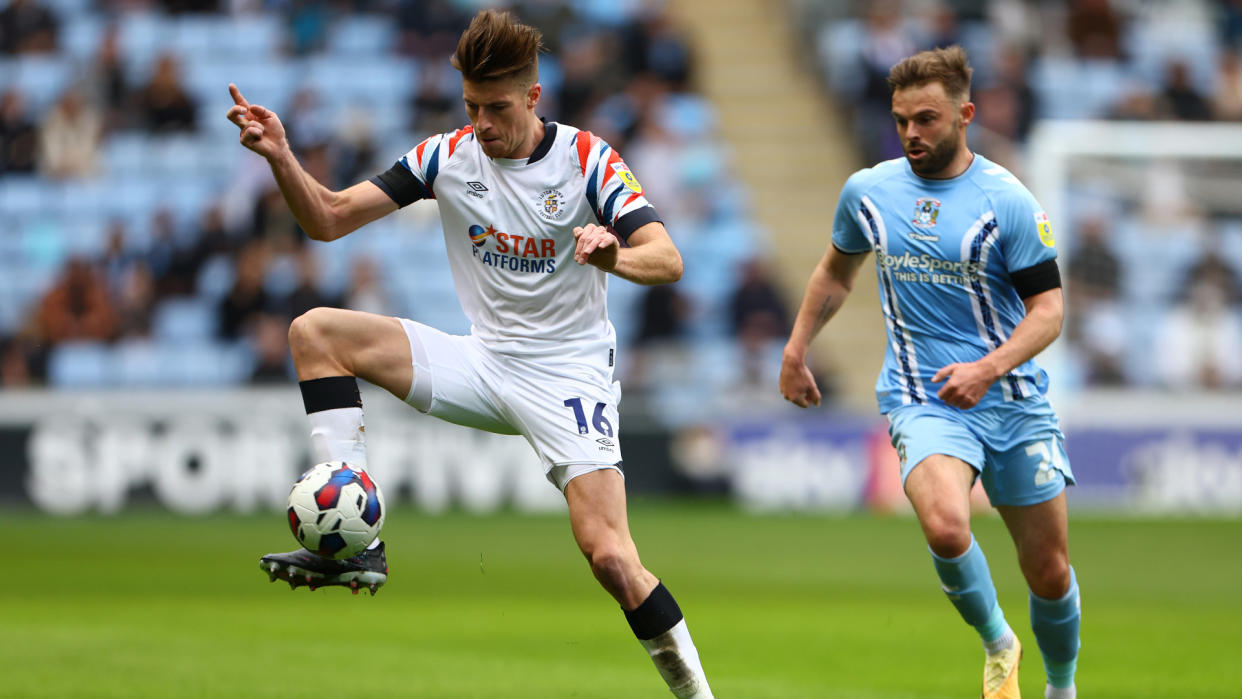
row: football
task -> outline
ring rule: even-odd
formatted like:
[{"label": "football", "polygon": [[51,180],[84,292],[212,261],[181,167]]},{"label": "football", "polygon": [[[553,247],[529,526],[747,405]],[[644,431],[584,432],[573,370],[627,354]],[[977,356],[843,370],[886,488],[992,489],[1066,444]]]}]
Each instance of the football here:
[{"label": "football", "polygon": [[336,559],[347,558],[363,551],[378,535],[384,523],[385,505],[382,493],[367,473],[341,461],[317,464],[305,472],[294,484],[288,498],[287,518],[293,535],[303,547],[318,555]]}]

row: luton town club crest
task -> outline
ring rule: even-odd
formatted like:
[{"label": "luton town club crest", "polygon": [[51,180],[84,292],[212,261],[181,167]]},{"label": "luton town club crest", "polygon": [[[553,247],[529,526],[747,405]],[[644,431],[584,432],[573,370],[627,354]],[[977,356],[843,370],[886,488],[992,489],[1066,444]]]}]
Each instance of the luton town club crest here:
[{"label": "luton town club crest", "polygon": [[558,220],[564,216],[566,209],[564,205],[564,196],[559,190],[552,188],[547,188],[539,196],[539,201],[541,208],[540,213],[545,219],[554,221]]},{"label": "luton town club crest", "polygon": [[937,199],[931,198],[920,198],[916,200],[914,215],[912,222],[916,227],[925,228],[930,228],[936,225],[941,202]]}]

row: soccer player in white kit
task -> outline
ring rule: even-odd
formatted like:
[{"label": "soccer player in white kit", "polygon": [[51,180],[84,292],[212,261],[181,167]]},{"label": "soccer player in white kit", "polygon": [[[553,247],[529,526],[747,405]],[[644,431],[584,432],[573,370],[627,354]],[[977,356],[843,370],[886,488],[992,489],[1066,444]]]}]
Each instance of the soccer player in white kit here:
[{"label": "soccer player in white kit", "polygon": [[[448,421],[500,433],[523,435],[539,454],[549,480],[565,493],[574,537],[602,586],[620,603],[629,624],[676,697],[713,696],[679,607],[665,586],[642,565],[628,529],[618,433],[619,385],[612,380],[616,340],[605,306],[608,273],[642,284],[671,283],[682,276],[682,259],[636,179],[614,149],[591,133],[537,118],[539,32],[502,12],[488,10],[478,13],[461,37],[451,63],[460,71],[469,126],[424,140],[383,174],[335,193],[310,177],[293,156],[276,113],[247,102],[235,85],[228,118],[241,129],[241,144],[267,159],[289,208],[312,240],[332,241],[421,198],[437,201],[455,286],[472,329],[468,336],[452,336],[413,321],[340,309],[316,308],[293,320],[288,336],[311,428],[315,461],[341,460],[365,469],[363,417],[356,376],[387,390],[419,410]],[[378,541],[350,560],[333,561],[303,550],[261,557],[261,569],[294,585],[378,588],[388,578],[384,546]]]}]

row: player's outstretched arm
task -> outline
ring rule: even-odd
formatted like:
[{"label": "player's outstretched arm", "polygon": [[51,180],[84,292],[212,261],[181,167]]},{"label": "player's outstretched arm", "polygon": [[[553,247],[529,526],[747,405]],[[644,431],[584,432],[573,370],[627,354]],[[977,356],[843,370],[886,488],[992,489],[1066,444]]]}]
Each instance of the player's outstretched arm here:
[{"label": "player's outstretched arm", "polygon": [[847,254],[830,245],[824,256],[813,271],[796,318],[793,330],[783,352],[779,383],[782,396],[802,408],[820,404],[822,396],[806,363],[806,354],[812,340],[843,304],[851,290],[859,268],[867,253]]},{"label": "player's outstretched arm", "polygon": [[579,264],[589,264],[636,283],[648,285],[671,283],[679,280],[683,272],[683,262],[679,252],[661,222],[654,221],[637,228],[627,239],[628,247],[622,248],[616,236],[605,227],[593,224],[573,229],[576,241],[575,260]]},{"label": "player's outstretched arm", "polygon": [[241,129],[240,143],[267,160],[284,198],[296,220],[312,239],[327,241],[334,240],[397,209],[397,204],[372,182],[362,182],[340,192],[331,191],[318,182],[300,165],[289,146],[283,125],[276,114],[263,106],[250,104],[233,83],[228,87],[235,104],[227,112],[227,118]]},{"label": "player's outstretched arm", "polygon": [[1026,315],[1015,328],[1009,339],[989,354],[974,362],[950,364],[940,369],[932,378],[933,384],[945,380],[945,384],[937,395],[948,404],[963,409],[974,407],[996,380],[1037,355],[1059,336],[1063,318],[1063,296],[1060,288],[1054,288],[1025,298]]}]

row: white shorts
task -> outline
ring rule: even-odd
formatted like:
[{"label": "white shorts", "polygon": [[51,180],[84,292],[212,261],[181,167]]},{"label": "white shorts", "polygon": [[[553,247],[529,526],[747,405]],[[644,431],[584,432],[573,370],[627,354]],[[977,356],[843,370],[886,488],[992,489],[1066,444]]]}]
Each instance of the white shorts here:
[{"label": "white shorts", "polygon": [[612,379],[612,367],[577,363],[552,364],[494,352],[472,335],[454,336],[409,319],[400,319],[412,349],[413,381],[405,402],[420,411],[449,422],[501,434],[522,434],[542,460],[547,478],[562,491],[572,478],[595,470],[612,469],[621,472],[618,406],[621,397],[620,384]]}]

